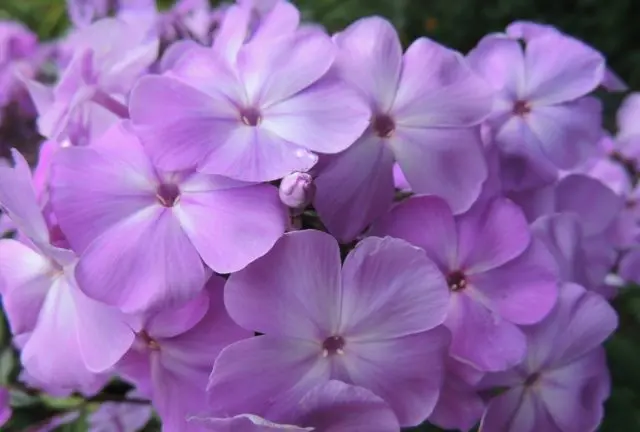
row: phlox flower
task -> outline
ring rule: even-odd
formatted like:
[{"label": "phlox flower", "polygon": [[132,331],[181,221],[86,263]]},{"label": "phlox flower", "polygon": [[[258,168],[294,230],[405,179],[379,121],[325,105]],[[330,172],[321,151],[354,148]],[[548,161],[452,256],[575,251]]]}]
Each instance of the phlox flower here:
[{"label": "phlox flower", "polygon": [[[20,81],[16,74],[31,77],[36,73],[35,61],[38,54],[38,43],[37,36],[28,29],[19,23],[10,21],[0,20],[0,110],[6,107],[9,103],[15,99],[16,93],[22,89]],[[0,113],[0,121],[2,116]]]},{"label": "phlox flower", "polygon": [[598,99],[586,96],[597,88],[602,81],[605,69],[605,60],[601,54],[577,40],[559,33],[551,32],[528,40],[524,51],[519,41],[502,34],[491,34],[482,39],[467,57],[469,63],[476,72],[482,75],[495,91],[496,96],[492,114],[488,121],[499,147],[507,153],[518,153],[522,147],[532,157],[546,160],[561,169],[573,168],[588,158],[596,148],[601,135],[601,105]]},{"label": "phlox flower", "polygon": [[518,207],[506,198],[497,198],[477,205],[464,214],[456,216],[443,199],[432,196],[417,196],[404,201],[396,206],[373,227],[371,235],[387,235],[403,239],[423,249],[438,266],[447,281],[450,293],[445,324],[452,332],[450,356],[482,371],[497,371],[514,366],[522,360],[526,352],[525,336],[518,326],[537,323],[552,309],[557,297],[557,270],[552,256],[540,241],[532,237],[527,221]]},{"label": "phlox flower", "polygon": [[447,291],[445,279],[423,252],[401,240],[389,238],[367,238],[349,253],[341,270],[339,244],[328,234],[312,230],[286,233],[268,254],[230,277],[225,288],[225,304],[232,318],[243,327],[265,334],[232,344],[221,352],[214,365],[209,384],[210,407],[214,416],[233,416],[249,413],[286,423],[286,413],[312,388],[333,379],[366,388],[388,403],[402,426],[412,426],[421,423],[431,412],[437,400],[442,381],[445,354],[449,339],[448,332],[440,326],[446,312]]},{"label": "phlox flower", "polygon": [[150,397],[163,422],[163,430],[167,432],[185,432],[189,430],[187,423],[188,417],[205,413],[207,406],[206,390],[208,377],[213,363],[221,349],[233,342],[250,336],[251,333],[237,326],[229,317],[224,308],[223,297],[224,280],[215,274],[208,282],[204,292],[180,308],[169,308],[143,314],[138,317],[138,322],[133,325],[136,332],[136,340],[131,349],[117,365],[115,369],[125,378],[136,384],[138,391],[144,395]]},{"label": "phlox flower", "polygon": [[368,120],[366,108],[348,86],[328,72],[333,63],[336,49],[330,38],[321,31],[292,31],[273,38],[255,38],[244,45],[250,12],[239,6],[234,6],[226,13],[238,15],[238,21],[220,29],[213,48],[193,47],[181,55],[169,72],[161,76],[142,77],[131,94],[130,109],[133,123],[157,167],[172,170],[188,169],[196,166],[199,172],[223,175],[246,181],[272,181],[296,171],[306,172],[317,160],[315,153],[336,153],[345,149],[355,141],[365,128]]},{"label": "phlox flower", "polygon": [[287,223],[285,208],[279,201],[277,188],[267,184],[250,184],[222,177],[188,172],[167,172],[159,170],[148,158],[137,138],[125,122],[116,125],[89,147],[70,147],[58,151],[53,162],[50,189],[51,201],[58,221],[72,248],[80,254],[76,275],[82,289],[90,297],[121,308],[127,312],[136,312],[167,303],[178,304],[191,298],[201,291],[208,274],[207,266],[219,273],[235,272],[267,252],[284,232]]},{"label": "phlox flower", "polygon": [[48,138],[59,140],[64,140],[68,135],[69,123],[86,104],[97,104],[121,118],[126,118],[129,114],[124,99],[137,79],[157,58],[158,40],[147,32],[120,19],[105,18],[72,34],[66,42],[67,46],[73,53],[71,60],[64,70],[59,80],[52,90],[50,103],[40,103],[46,93],[35,83],[28,87],[37,106],[42,106],[39,110],[38,127],[41,134]]},{"label": "phlox flower", "polygon": [[25,242],[9,239],[0,240],[0,279],[4,306],[13,335],[24,337],[21,343],[21,361],[27,372],[37,380],[53,387],[82,388],[98,379],[95,374],[109,369],[126,351],[133,341],[134,336],[121,313],[115,309],[88,298],[78,287],[74,274],[77,258],[71,250],[59,248],[51,244],[52,227],[48,226],[37,203],[27,163],[19,153],[14,151],[15,167],[0,167],[0,205],[24,236]]},{"label": "phlox flower", "polygon": [[[91,413],[88,417],[89,431],[94,432],[138,432],[147,424],[152,415],[152,406],[145,404],[124,403],[110,402],[102,402],[98,409]],[[131,391],[128,396],[132,395]]]},{"label": "phlox flower", "polygon": [[397,161],[413,192],[439,195],[446,199],[456,213],[467,210],[480,193],[481,186],[487,175],[478,129],[470,127],[480,123],[490,113],[492,99],[489,87],[469,69],[461,55],[429,39],[419,37],[403,55],[399,37],[390,22],[378,17],[360,19],[333,37],[339,51],[334,68],[336,73],[355,88],[368,109],[369,124],[367,130],[353,146],[338,155],[329,158],[318,171],[316,196],[313,204],[327,229],[342,242],[351,241],[368,225],[390,207],[394,195],[393,164]]},{"label": "phlox flower", "polygon": [[617,123],[618,131],[612,151],[623,159],[630,162],[636,167],[640,166],[639,162],[640,158],[640,93],[632,93],[624,100],[617,113]]},{"label": "phlox flower", "polygon": [[599,346],[617,327],[617,316],[612,307],[600,296],[574,284],[564,284],[560,291],[559,301],[550,315],[536,325],[524,327],[523,331],[527,337],[527,357],[521,365],[503,372],[487,375],[479,385],[485,388],[499,388],[507,390],[490,401],[481,424],[481,430],[487,432],[591,432],[596,430],[603,414],[603,403],[611,391],[604,350]]},{"label": "phlox flower", "polygon": [[287,417],[287,424],[273,422],[251,414],[243,414],[228,418],[194,418],[190,421],[200,423],[207,429],[218,432],[223,431],[246,432],[275,432],[283,430],[293,432],[313,431],[318,432],[362,431],[373,432],[395,432],[401,430],[398,421],[389,406],[380,398],[364,388],[351,385],[335,380],[330,380],[311,389],[291,410]]}]

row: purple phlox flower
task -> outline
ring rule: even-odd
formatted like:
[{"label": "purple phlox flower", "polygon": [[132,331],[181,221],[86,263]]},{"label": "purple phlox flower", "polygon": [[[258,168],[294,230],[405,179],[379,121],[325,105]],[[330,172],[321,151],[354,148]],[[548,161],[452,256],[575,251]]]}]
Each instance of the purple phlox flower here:
[{"label": "purple phlox flower", "polygon": [[528,325],[540,321],[553,308],[557,295],[557,270],[552,256],[539,240],[532,238],[528,224],[520,209],[506,198],[498,198],[476,205],[466,213],[455,217],[445,201],[435,196],[419,196],[410,198],[397,205],[373,227],[371,233],[375,235],[388,235],[403,239],[423,249],[445,275],[450,293],[445,324],[452,331],[451,357],[483,371],[498,371],[518,364],[526,353],[525,337],[518,325]]},{"label": "purple phlox flower", "polygon": [[624,101],[620,107],[617,114],[617,120],[618,132],[616,136],[616,145],[612,147],[612,152],[625,161],[629,162],[635,166],[639,166],[638,162],[640,159],[640,93],[631,93]]},{"label": "purple phlox flower", "polygon": [[[74,54],[55,87],[48,93],[40,85],[33,83],[28,86],[40,115],[38,122],[39,131],[48,138],[62,141],[73,131],[72,120],[83,114],[77,111],[87,109],[86,104],[95,104],[121,118],[125,118],[129,115],[125,99],[134,82],[157,58],[158,40],[137,27],[118,19],[106,18],[74,33],[68,42]],[[105,38],[105,34],[109,34],[110,38]]]},{"label": "purple phlox flower", "polygon": [[12,415],[12,410],[10,404],[10,394],[8,390],[4,387],[0,387],[0,426],[2,426],[8,422]]},{"label": "purple phlox flower", "polygon": [[443,386],[438,402],[428,421],[444,429],[452,429],[467,432],[473,428],[481,418],[485,408],[485,404],[477,392],[475,387],[485,374],[449,356],[447,363],[447,368]]},{"label": "purple phlox flower", "polygon": [[271,185],[246,183],[219,176],[201,174],[188,171],[161,172],[149,159],[126,121],[116,125],[89,147],[70,147],[57,152],[53,166],[50,192],[52,204],[59,223],[73,249],[81,255],[75,274],[82,290],[90,297],[119,307],[126,312],[138,312],[154,306],[177,305],[197,295],[201,291],[209,272],[205,264],[219,274],[237,271],[267,252],[284,232],[287,222],[285,207],[280,203],[277,188]]},{"label": "purple phlox flower", "polygon": [[333,38],[339,50],[335,66],[336,73],[352,85],[368,107],[369,127],[356,143],[344,152],[331,159],[319,173],[316,182],[318,189],[314,203],[320,217],[331,233],[343,242],[351,241],[368,225],[390,207],[394,196],[393,165],[397,161],[413,192],[439,195],[448,201],[456,212],[466,211],[478,196],[487,174],[478,127],[471,128],[486,118],[491,108],[491,92],[487,85],[469,69],[461,55],[425,38],[418,38],[403,55],[399,37],[391,23],[379,17],[358,20]]},{"label": "purple phlox flower", "polygon": [[445,354],[450,338],[447,330],[440,326],[446,313],[447,293],[446,281],[432,262],[418,249],[401,240],[389,238],[368,238],[359,243],[348,255],[341,270],[339,245],[333,237],[320,231],[308,230],[286,233],[269,253],[240,271],[231,275],[225,288],[225,304],[232,318],[243,327],[265,334],[232,344],[223,350],[214,365],[209,384],[211,412],[214,416],[232,416],[249,413],[287,424],[287,412],[311,389],[332,379],[366,388],[387,402],[403,426],[419,425],[430,414],[437,400],[442,381]]},{"label": "purple phlox flower", "polygon": [[328,432],[351,431],[384,432],[396,432],[400,430],[397,418],[386,402],[367,389],[351,385],[335,380],[330,380],[313,388],[293,407],[288,417],[288,424],[281,423],[277,424],[251,414],[243,414],[228,418],[193,418],[191,422],[197,422],[216,432],[252,432],[301,431]]},{"label": "purple phlox flower", "polygon": [[223,299],[224,279],[214,274],[207,284],[205,291],[183,306],[178,308],[164,309],[142,315],[136,328],[137,336],[133,347],[116,367],[116,371],[136,384],[143,394],[149,394],[163,422],[163,430],[170,432],[178,432],[187,431],[187,417],[204,414],[207,410],[206,384],[213,363],[221,349],[230,344],[253,334],[237,326],[229,317],[224,307]]},{"label": "purple phlox flower", "polygon": [[0,110],[8,105],[11,101],[15,100],[22,88],[22,84],[17,76],[19,74],[24,76],[33,77],[37,70],[38,62],[35,61],[38,50],[38,43],[37,36],[24,26],[17,22],[0,20]]},{"label": "purple phlox flower", "polygon": [[[616,194],[599,180],[580,174],[572,174],[563,178],[556,184],[540,189],[509,194],[510,198],[520,205],[530,222],[535,223],[539,217],[549,216],[538,224],[537,232],[546,238],[546,243],[551,247],[564,275],[563,280],[578,282],[590,290],[601,284],[615,263],[617,255],[616,251],[620,238],[620,228],[624,228],[625,220],[628,216],[624,212],[624,199]],[[574,216],[561,222],[554,214],[566,214]]]},{"label": "purple phlox flower", "polygon": [[602,79],[605,68],[605,61],[603,56],[574,38],[558,33],[548,33],[527,41],[524,51],[519,41],[502,34],[491,34],[482,39],[467,57],[470,64],[494,88],[496,95],[492,115],[488,120],[494,132],[496,142],[504,151],[515,152],[524,147],[528,154],[547,159],[559,168],[568,169],[575,167],[589,157],[596,148],[601,135],[601,104],[597,98],[586,96],[597,88]]},{"label": "purple phlox flower", "polygon": [[28,165],[19,152],[13,151],[16,168],[0,167],[0,204],[24,237],[25,242],[9,239],[0,240],[0,276],[2,283],[3,304],[13,335],[28,334],[22,346],[21,361],[28,373],[39,381],[55,387],[78,388],[96,380],[95,374],[106,371],[124,354],[133,341],[133,334],[119,311],[90,299],[79,289],[73,274],[77,261],[73,251],[60,248],[51,243],[52,227],[48,226],[37,202]]},{"label": "purple phlox flower", "polygon": [[160,15],[159,20],[159,34],[161,38],[165,43],[178,40],[191,40],[203,45],[210,45],[212,41],[213,32],[218,24],[211,8],[210,3],[206,0],[178,0],[170,9]]},{"label": "purple phlox flower", "polygon": [[[515,21],[506,28],[506,33],[511,37],[528,41],[536,37],[543,36],[547,34],[564,34],[556,28],[552,26],[528,21]],[[613,92],[623,92],[628,90],[628,86],[612,69],[607,67],[600,85],[607,90]],[[596,52],[598,52],[592,47],[588,47]]]},{"label": "purple phlox flower", "polygon": [[97,410],[90,414],[88,418],[89,428],[89,432],[136,432],[142,429],[149,421],[153,413],[152,407],[148,405],[129,403],[106,402],[101,404]]},{"label": "purple phlox flower", "polygon": [[[176,170],[197,166],[199,172],[224,175],[246,181],[268,181],[278,179],[295,171],[305,172],[316,163],[315,153],[336,153],[345,149],[355,141],[365,128],[368,120],[366,109],[354,92],[332,74],[327,74],[334,60],[336,48],[328,36],[320,32],[292,32],[267,41],[258,39],[243,45],[244,36],[242,23],[237,23],[238,28],[223,38],[221,29],[213,48],[190,48],[164,76],[144,76],[133,90],[130,103],[131,117],[136,129],[156,164],[163,169]],[[228,13],[244,14],[242,7],[235,6]]]},{"label": "purple phlox flower", "polygon": [[526,432],[549,431],[578,432],[595,431],[603,415],[603,403],[610,393],[610,385],[604,352],[600,345],[617,328],[617,317],[615,311],[602,297],[574,284],[566,284],[561,287],[559,300],[552,313],[540,323],[522,328],[527,336],[528,349],[527,357],[521,365],[507,371],[487,375],[480,384],[484,388],[507,388],[505,392],[490,401],[482,421],[481,430],[487,432]]}]

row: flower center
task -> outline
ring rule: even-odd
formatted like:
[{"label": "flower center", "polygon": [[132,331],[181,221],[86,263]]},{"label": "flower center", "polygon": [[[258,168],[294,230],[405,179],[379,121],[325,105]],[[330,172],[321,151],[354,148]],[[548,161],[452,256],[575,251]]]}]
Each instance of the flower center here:
[{"label": "flower center", "polygon": [[261,121],[261,116],[259,111],[253,108],[247,108],[240,111],[240,116],[241,120],[245,125],[250,126],[257,126]]},{"label": "flower center", "polygon": [[531,111],[531,107],[528,102],[521,100],[519,100],[514,103],[513,109],[513,113],[518,116],[524,116],[530,113]]},{"label": "flower center", "polygon": [[160,347],[159,343],[150,336],[147,332],[143,330],[138,335],[143,342],[149,350],[157,351],[161,348]]},{"label": "flower center", "polygon": [[330,355],[334,355],[336,354],[341,355],[345,354],[343,349],[345,345],[345,340],[340,336],[333,336],[326,338],[322,345],[323,349],[323,356],[326,357]]},{"label": "flower center", "polygon": [[536,384],[538,381],[540,377],[540,374],[537,372],[530,375],[526,378],[525,383],[524,382],[525,387],[530,387]]},{"label": "flower center", "polygon": [[378,136],[382,138],[388,138],[392,136],[396,126],[394,121],[389,115],[385,114],[379,114],[374,117],[373,122],[373,129]]},{"label": "flower center", "polygon": [[167,207],[172,207],[178,203],[180,196],[180,191],[177,185],[173,184],[160,184],[157,189],[156,193],[156,197],[158,201],[162,206]]},{"label": "flower center", "polygon": [[454,271],[447,276],[447,283],[451,291],[457,292],[462,290],[467,287],[467,283],[466,276],[460,271]]}]

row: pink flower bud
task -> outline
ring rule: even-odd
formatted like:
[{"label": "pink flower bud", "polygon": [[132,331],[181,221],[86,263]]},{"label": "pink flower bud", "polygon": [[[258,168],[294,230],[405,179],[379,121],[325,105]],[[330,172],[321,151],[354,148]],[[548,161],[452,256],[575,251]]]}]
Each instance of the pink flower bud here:
[{"label": "pink flower bud", "polygon": [[311,202],[315,193],[315,185],[312,177],[309,173],[295,172],[282,179],[279,190],[279,196],[282,202],[289,207],[296,209],[302,209]]}]

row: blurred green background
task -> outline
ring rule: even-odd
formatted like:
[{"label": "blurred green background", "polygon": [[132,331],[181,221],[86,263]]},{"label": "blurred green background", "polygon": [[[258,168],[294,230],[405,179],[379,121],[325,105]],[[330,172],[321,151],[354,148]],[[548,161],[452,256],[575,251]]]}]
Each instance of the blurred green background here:
[{"label": "blurred green background", "polygon": [[[613,69],[634,89],[640,89],[640,0],[329,0],[296,0],[296,4],[300,7],[306,20],[322,23],[331,31],[340,30],[354,20],[365,15],[377,14],[389,18],[396,26],[405,44],[420,36],[427,36],[458,50],[467,53],[485,33],[501,31],[511,22],[517,19],[526,19],[551,24],[589,43],[604,53]],[[640,290],[633,286],[617,298],[614,303],[621,316],[621,326],[615,337],[607,343],[607,347],[613,380],[613,393],[606,406],[606,417],[601,432],[640,432]],[[64,0],[0,0],[0,18],[16,19],[24,22],[44,39],[52,38],[64,31],[67,21]],[[612,96],[613,102],[606,101],[610,107],[608,125],[612,124],[612,115],[621,97]],[[161,6],[167,6],[172,1],[160,0]],[[426,431],[433,430],[426,426],[415,430]]]}]

